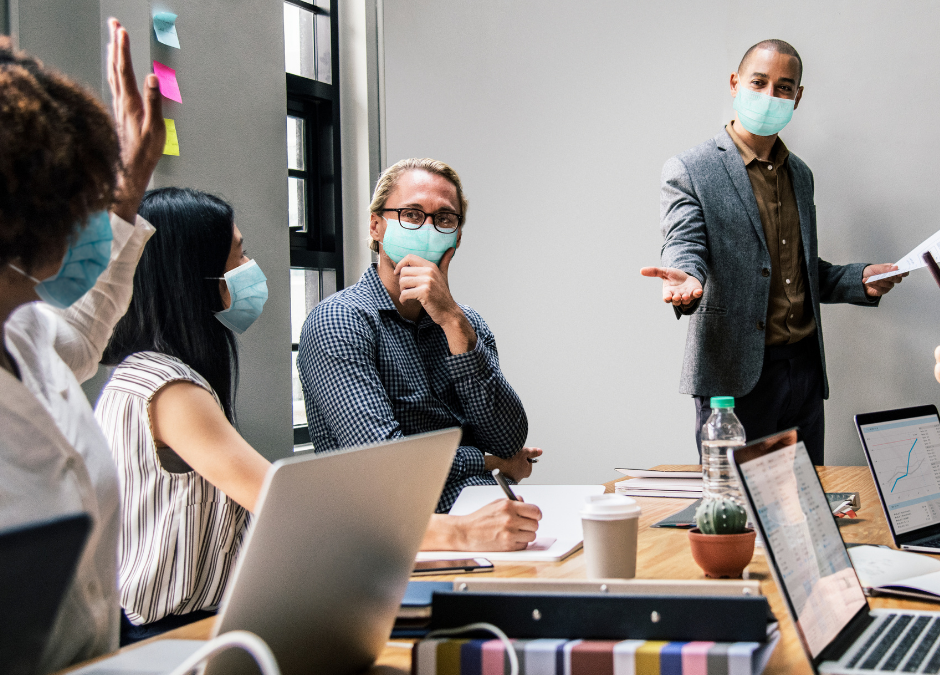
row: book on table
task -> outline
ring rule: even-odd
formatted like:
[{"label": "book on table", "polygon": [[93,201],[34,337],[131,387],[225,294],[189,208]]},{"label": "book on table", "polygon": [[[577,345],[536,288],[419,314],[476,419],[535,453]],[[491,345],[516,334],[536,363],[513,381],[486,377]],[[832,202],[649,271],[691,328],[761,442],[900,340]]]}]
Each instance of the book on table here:
[{"label": "book on table", "polygon": [[[707,673],[711,675],[759,675],[764,669],[779,639],[779,631],[774,630],[765,642],[675,642],[632,640],[570,640],[556,639],[514,640],[512,644],[519,663],[519,674],[536,673],[548,675],[595,675],[599,673],[634,673],[677,674]],[[416,642],[412,654],[412,672],[416,675],[507,675],[510,671],[504,645],[500,640],[431,639]]]},{"label": "book on table", "polygon": [[924,599],[940,603],[940,560],[926,555],[876,546],[865,545],[849,548],[848,552],[859,580],[867,595],[896,595]]},{"label": "book on table", "polygon": [[702,496],[703,484],[701,476],[695,478],[663,478],[641,477],[631,478],[615,483],[615,492],[629,496],[682,498],[697,499]]}]

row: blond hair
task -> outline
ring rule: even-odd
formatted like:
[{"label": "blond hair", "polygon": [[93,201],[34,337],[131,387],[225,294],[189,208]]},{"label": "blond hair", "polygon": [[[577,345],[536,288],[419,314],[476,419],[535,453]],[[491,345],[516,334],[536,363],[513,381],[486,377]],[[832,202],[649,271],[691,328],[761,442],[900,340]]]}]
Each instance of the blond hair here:
[{"label": "blond hair", "polygon": [[[401,160],[385,170],[378,179],[370,207],[370,213],[381,216],[389,196],[402,176],[411,170],[423,170],[429,173],[441,176],[450,181],[456,188],[460,211],[460,225],[464,224],[468,207],[468,201],[464,195],[461,182],[459,176],[455,170],[443,162],[429,158],[410,158]],[[371,238],[369,247],[373,252],[378,252],[378,242]]]}]

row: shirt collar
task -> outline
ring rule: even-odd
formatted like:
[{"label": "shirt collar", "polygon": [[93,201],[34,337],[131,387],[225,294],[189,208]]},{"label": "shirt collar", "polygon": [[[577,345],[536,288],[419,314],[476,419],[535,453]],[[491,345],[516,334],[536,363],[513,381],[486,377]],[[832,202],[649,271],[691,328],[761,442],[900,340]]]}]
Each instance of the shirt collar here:
[{"label": "shirt collar", "polygon": [[[756,154],[748,147],[734,130],[732,122],[729,122],[725,129],[735,145],[744,162],[745,166],[758,159]],[[771,150],[771,164],[781,164],[785,163],[789,155],[789,151],[778,135]]]},{"label": "shirt collar", "polygon": [[390,310],[398,313],[396,308],[378,274],[376,263],[372,263],[364,274],[362,280],[372,296],[378,310]]}]

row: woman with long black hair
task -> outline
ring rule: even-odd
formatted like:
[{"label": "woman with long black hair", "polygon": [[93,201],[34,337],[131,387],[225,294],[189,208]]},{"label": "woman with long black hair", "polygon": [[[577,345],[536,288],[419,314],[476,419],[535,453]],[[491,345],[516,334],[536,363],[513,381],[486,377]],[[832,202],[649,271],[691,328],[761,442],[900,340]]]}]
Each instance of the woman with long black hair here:
[{"label": "woman with long black hair", "polygon": [[119,588],[123,611],[122,642],[130,642],[202,618],[218,608],[269,463],[235,431],[234,400],[238,362],[235,332],[242,333],[260,313],[267,296],[266,280],[255,262],[248,260],[231,205],[216,197],[192,189],[164,188],[146,192],[138,212],[158,229],[137,266],[131,307],[116,327],[101,362],[117,367],[96,405],[96,416],[109,441],[119,472],[124,514],[119,546]]}]

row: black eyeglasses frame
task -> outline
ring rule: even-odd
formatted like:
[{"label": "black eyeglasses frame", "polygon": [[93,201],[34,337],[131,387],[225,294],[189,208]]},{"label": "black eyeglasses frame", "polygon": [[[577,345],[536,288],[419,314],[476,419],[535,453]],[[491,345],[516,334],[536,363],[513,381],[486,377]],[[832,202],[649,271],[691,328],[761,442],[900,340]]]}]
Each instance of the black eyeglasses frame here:
[{"label": "black eyeglasses frame", "polygon": [[[433,227],[439,232],[443,234],[453,234],[462,225],[463,219],[462,215],[452,211],[440,211],[433,213],[429,213],[425,212],[421,209],[413,207],[403,207],[401,208],[383,208],[380,212],[395,211],[398,215],[398,220],[402,227],[406,229],[413,230],[420,229],[427,221],[428,217],[431,218]],[[435,217],[439,214],[446,214],[455,215],[458,220],[457,226],[452,230],[441,229],[435,221]],[[401,220],[401,212],[406,210],[419,212],[425,215],[420,224],[407,223]]]}]

